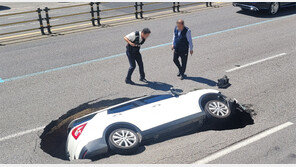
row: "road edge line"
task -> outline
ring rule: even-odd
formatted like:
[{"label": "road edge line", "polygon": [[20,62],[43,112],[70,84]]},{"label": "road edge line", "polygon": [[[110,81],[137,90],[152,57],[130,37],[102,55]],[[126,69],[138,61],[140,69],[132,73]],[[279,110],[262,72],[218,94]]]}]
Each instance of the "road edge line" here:
[{"label": "road edge line", "polygon": [[259,140],[272,134],[290,126],[294,124],[293,123],[288,121],[288,122],[282,124],[272,128],[266,130],[260,133],[243,140],[232,145],[222,149],[201,159],[197,161],[196,161],[192,164],[205,164],[217,159],[221,157],[239,149],[250,144]]}]

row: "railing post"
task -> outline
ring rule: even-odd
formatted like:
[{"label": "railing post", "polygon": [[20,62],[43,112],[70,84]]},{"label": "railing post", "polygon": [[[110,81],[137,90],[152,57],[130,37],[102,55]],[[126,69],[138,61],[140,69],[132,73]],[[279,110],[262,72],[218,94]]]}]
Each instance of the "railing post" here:
[{"label": "railing post", "polygon": [[138,19],[138,3],[136,1],[134,6],[135,8],[135,18]]},{"label": "railing post", "polygon": [[51,10],[47,7],[46,6],[44,10],[45,12],[46,18],[45,19],[47,24],[46,28],[47,28],[49,34],[52,34],[51,29],[50,23],[50,19],[48,11]]},{"label": "railing post", "polygon": [[93,8],[94,3],[92,2],[90,2],[90,6],[91,12],[90,10],[91,16],[91,21],[93,26],[95,26],[95,22],[94,13],[94,6]]},{"label": "railing post", "polygon": [[45,35],[43,23],[43,19],[41,13],[42,10],[39,8],[35,11],[38,13],[38,19],[40,26],[40,30],[42,35]]},{"label": "railing post", "polygon": [[143,4],[144,3],[140,2],[140,17],[143,18]]},{"label": "railing post", "polygon": [[180,2],[177,2],[177,12],[180,12]]},{"label": "railing post", "polygon": [[100,19],[101,21],[100,14],[100,10],[99,6],[100,2],[96,2],[97,9],[96,13],[97,11],[97,22],[98,26],[102,26],[101,25]]}]

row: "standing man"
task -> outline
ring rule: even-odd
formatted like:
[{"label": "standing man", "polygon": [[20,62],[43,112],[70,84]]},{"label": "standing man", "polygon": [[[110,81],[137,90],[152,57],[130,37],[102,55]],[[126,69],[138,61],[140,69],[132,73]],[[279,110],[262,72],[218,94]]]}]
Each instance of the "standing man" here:
[{"label": "standing man", "polygon": [[[182,19],[178,20],[176,24],[177,24],[174,30],[174,34],[173,41],[172,50],[174,50],[174,56],[173,60],[177,67],[179,71],[177,75],[182,80],[186,77],[185,73],[188,56],[188,52],[190,49],[190,53],[192,56],[193,52],[193,46],[192,42],[191,31],[189,28],[184,25],[184,20],[180,20]],[[179,61],[179,58],[180,56],[181,60],[182,66]]]},{"label": "standing man", "polygon": [[124,37],[124,39],[127,43],[126,49],[126,53],[129,61],[130,66],[128,72],[125,82],[128,84],[134,84],[134,83],[131,79],[132,74],[134,70],[136,67],[136,61],[139,67],[140,77],[140,81],[147,83],[149,82],[145,79],[145,77],[144,68],[142,58],[142,56],[140,52],[140,48],[141,46],[149,36],[151,32],[148,28],[145,28],[141,31],[136,31],[129,34]]}]

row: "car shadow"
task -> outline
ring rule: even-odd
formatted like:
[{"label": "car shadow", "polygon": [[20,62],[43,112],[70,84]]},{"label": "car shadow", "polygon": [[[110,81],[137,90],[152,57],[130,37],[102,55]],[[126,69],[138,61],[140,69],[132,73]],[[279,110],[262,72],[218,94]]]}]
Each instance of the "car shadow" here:
[{"label": "car shadow", "polygon": [[[206,121],[202,126],[196,123],[193,123],[188,125],[181,128],[176,129],[167,133],[162,134],[157,136],[157,138],[153,138],[149,140],[143,141],[138,151],[134,154],[132,155],[139,154],[145,151],[145,147],[151,145],[157,144],[160,143],[180,137],[188,136],[194,134],[201,133],[199,132],[211,131],[211,130],[215,131],[219,131],[236,129],[240,129],[245,127],[249,125],[253,125],[254,123],[253,115],[255,115],[255,113],[253,113],[241,112],[237,110],[237,113],[231,119],[226,122],[220,122]],[[100,155],[91,159],[92,161],[96,161],[102,159],[107,158],[115,154],[111,153],[105,153],[107,154]],[[131,155],[122,155],[125,156],[133,156]]]},{"label": "car shadow", "polygon": [[11,7],[5,6],[0,5],[0,11],[4,10],[8,10],[12,8],[9,8]]},{"label": "car shadow", "polygon": [[185,80],[191,80],[195,82],[202,83],[200,84],[205,84],[209,86],[213,87],[217,85],[217,82],[214,81],[206,78],[200,77],[186,77]]},{"label": "car shadow", "polygon": [[[110,157],[114,155],[115,155],[115,154],[109,151],[108,153],[102,154],[97,156],[90,159],[92,161],[96,161],[106,158]],[[141,145],[135,153],[131,154],[121,155],[122,156],[131,156],[135,155],[140,154],[146,150],[146,147],[143,145]]]},{"label": "car shadow", "polygon": [[240,10],[236,12],[239,14],[241,14],[250,16],[260,18],[271,18],[282,17],[290,15],[296,14],[296,7],[292,6],[293,7],[288,7],[280,9],[277,14],[273,15],[267,14],[269,13],[265,11],[253,12],[255,11],[244,10]]},{"label": "car shadow", "polygon": [[166,83],[160,82],[151,81],[147,81],[149,82],[147,83],[140,84],[138,83],[133,84],[136,86],[145,87],[159,91],[168,91],[174,86]]},{"label": "car shadow", "polygon": [[254,113],[241,112],[237,110],[237,113],[229,120],[221,122],[215,122],[207,120],[201,125],[196,123],[190,124],[181,128],[175,130],[171,132],[164,134],[153,140],[147,141],[146,141],[144,145],[151,145],[159,143],[176,138],[190,135],[198,133],[212,130],[215,131],[222,131],[227,130],[240,129],[245,127],[249,125],[253,125],[255,123],[253,117],[256,114]]}]

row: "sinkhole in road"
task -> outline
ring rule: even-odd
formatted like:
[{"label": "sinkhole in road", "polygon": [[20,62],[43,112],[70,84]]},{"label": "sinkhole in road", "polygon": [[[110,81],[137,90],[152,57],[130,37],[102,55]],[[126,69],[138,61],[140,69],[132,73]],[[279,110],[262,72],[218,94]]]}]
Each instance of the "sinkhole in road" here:
[{"label": "sinkhole in road", "polygon": [[[70,122],[75,119],[99,110],[121,103],[131,100],[136,98],[119,98],[115,99],[102,100],[98,101],[98,99],[84,103],[70,110],[65,114],[60,117],[56,120],[51,121],[44,129],[43,133],[40,136],[41,141],[40,146],[42,150],[53,157],[58,158],[64,160],[68,160],[67,156],[66,158],[65,148],[67,137],[67,128]],[[168,133],[162,134],[151,140],[143,142],[138,152],[139,154],[145,150],[145,146],[159,143],[168,140],[179,137],[190,135],[196,133],[212,130],[218,131],[243,128],[248,125],[254,124],[253,116],[256,114],[252,108],[252,105],[244,105],[248,112],[241,112],[237,110],[235,115],[231,119],[226,122],[221,122],[205,121],[205,123],[202,127],[191,124]],[[112,155],[112,152],[107,154],[96,157],[91,160],[98,160],[102,158],[107,157]]]},{"label": "sinkhole in road", "polygon": [[105,108],[121,103],[134,99],[132,98],[118,98],[116,99],[111,99],[98,101],[98,99],[87,102],[80,105],[70,110],[65,114],[60,117],[56,120],[51,121],[44,129],[44,130],[40,137],[41,141],[40,146],[43,151],[54,157],[64,160],[68,160],[65,153],[65,148],[67,137],[67,128],[71,121],[75,119]]}]

